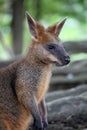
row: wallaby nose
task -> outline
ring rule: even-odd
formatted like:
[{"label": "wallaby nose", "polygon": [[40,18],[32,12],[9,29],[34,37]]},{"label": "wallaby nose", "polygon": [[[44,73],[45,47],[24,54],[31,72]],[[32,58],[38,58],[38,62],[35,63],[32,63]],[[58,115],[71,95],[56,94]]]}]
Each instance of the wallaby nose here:
[{"label": "wallaby nose", "polygon": [[70,58],[71,57],[67,56],[65,58],[65,65],[69,64],[70,62]]}]

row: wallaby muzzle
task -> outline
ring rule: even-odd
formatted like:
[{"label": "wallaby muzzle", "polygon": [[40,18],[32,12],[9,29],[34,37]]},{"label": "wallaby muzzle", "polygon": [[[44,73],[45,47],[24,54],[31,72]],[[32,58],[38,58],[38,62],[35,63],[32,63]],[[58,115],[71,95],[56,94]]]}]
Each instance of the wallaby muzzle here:
[{"label": "wallaby muzzle", "polygon": [[62,66],[66,65],[70,63],[70,58],[63,46],[64,45],[58,45],[57,49],[55,53],[56,55],[55,56],[57,57],[58,61],[57,65]]}]

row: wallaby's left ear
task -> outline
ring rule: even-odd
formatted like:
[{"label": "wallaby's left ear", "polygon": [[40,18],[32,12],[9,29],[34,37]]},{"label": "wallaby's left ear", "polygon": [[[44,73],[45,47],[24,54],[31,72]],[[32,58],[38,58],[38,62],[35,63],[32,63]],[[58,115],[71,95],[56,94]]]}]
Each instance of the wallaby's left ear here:
[{"label": "wallaby's left ear", "polygon": [[31,35],[35,38],[37,38],[37,34],[35,28],[36,28],[35,25],[36,27],[36,22],[30,15],[30,13],[29,15],[27,11],[25,14],[27,18],[28,25],[30,30]]},{"label": "wallaby's left ear", "polygon": [[25,14],[26,14],[28,24],[30,32],[32,36],[32,38],[36,39],[34,40],[39,40],[41,36],[41,35],[45,30],[45,29],[42,25],[37,22],[26,12]]},{"label": "wallaby's left ear", "polygon": [[60,22],[59,22],[56,24],[47,28],[47,31],[57,36],[59,35],[64,24],[67,18],[65,18]]}]

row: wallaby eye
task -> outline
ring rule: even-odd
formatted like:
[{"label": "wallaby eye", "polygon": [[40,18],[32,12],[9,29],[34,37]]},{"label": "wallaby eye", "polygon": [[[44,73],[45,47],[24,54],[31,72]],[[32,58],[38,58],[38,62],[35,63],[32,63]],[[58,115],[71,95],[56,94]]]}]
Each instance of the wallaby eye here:
[{"label": "wallaby eye", "polygon": [[53,50],[51,49],[55,49],[55,46],[53,45],[48,45],[48,49]]}]

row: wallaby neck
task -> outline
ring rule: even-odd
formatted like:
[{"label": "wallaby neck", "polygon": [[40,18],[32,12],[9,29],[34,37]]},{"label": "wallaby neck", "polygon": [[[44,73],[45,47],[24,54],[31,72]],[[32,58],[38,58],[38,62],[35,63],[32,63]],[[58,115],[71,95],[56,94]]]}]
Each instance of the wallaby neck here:
[{"label": "wallaby neck", "polygon": [[25,63],[26,62],[30,65],[36,66],[42,68],[47,68],[51,69],[52,68],[52,64],[46,64],[44,61],[43,63],[40,59],[39,60],[35,54],[34,50],[31,49],[34,47],[30,46],[27,52],[27,53],[24,58],[25,59]]},{"label": "wallaby neck", "polygon": [[47,71],[51,71],[52,69],[52,65],[50,64],[46,64],[40,61],[34,57],[32,56],[27,57],[25,59],[25,63],[26,61],[27,65],[32,66],[32,67],[37,69],[38,68],[44,70],[46,67]]}]

